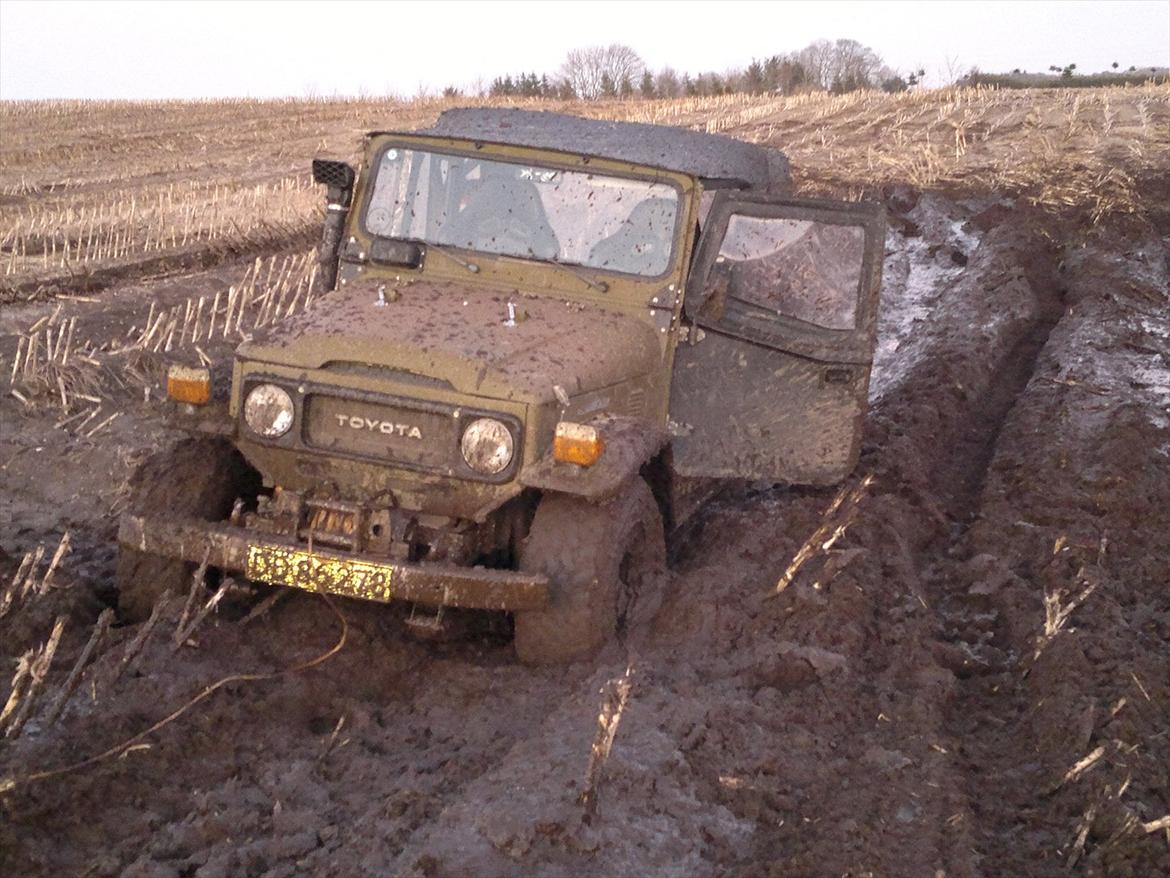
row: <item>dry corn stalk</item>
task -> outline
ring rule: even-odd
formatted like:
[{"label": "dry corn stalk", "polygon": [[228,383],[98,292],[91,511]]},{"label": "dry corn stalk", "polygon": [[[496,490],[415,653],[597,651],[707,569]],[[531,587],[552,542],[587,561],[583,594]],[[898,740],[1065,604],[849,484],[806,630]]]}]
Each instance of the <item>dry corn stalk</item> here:
[{"label": "dry corn stalk", "polygon": [[34,593],[38,590],[36,586],[37,579],[36,575],[37,569],[44,556],[45,548],[43,544],[39,544],[32,554],[30,563],[23,581],[19,583],[14,582],[14,586],[19,585],[19,592],[17,596],[18,600],[24,600],[30,593]]},{"label": "dry corn stalk", "polygon": [[1170,813],[1160,818],[1142,824],[1142,830],[1148,834],[1162,830],[1166,830],[1170,834]]},{"label": "dry corn stalk", "polygon": [[60,716],[69,699],[79,684],[85,668],[108,631],[114,617],[114,610],[106,608],[99,616],[92,633],[44,720],[46,725],[53,725]]},{"label": "dry corn stalk", "polygon": [[186,627],[200,595],[205,587],[205,578],[211,550],[208,545],[201,562],[193,574],[190,588],[178,621],[173,639],[176,648],[184,641],[178,636]]},{"label": "dry corn stalk", "polygon": [[29,683],[31,668],[35,655],[35,650],[31,649],[23,653],[17,661],[16,668],[10,686],[10,694],[3,708],[0,712],[0,727],[5,727],[10,717],[14,715],[24,695]]},{"label": "dry corn stalk", "polygon": [[1087,808],[1078,824],[1067,864],[1069,869],[1074,867],[1082,854],[1091,828],[1100,805],[1096,802],[1092,802]]},{"label": "dry corn stalk", "polygon": [[4,616],[15,606],[26,601],[29,597],[43,595],[48,591],[62,559],[70,547],[70,535],[67,530],[63,535],[44,575],[38,577],[37,571],[45,553],[44,544],[39,544],[36,549],[25,554],[16,573],[5,590],[0,595],[0,619]]},{"label": "dry corn stalk", "polygon": [[174,636],[173,649],[177,650],[190,639],[198,628],[211,612],[215,610],[234,582],[230,577],[226,577],[217,590],[200,609],[185,628],[178,629]]},{"label": "dry corn stalk", "polygon": [[293,589],[283,588],[278,588],[257,604],[240,622],[241,625],[246,625],[256,620],[261,618],[269,612],[279,603],[292,594]]},{"label": "dry corn stalk", "polygon": [[[27,672],[24,676],[24,685],[17,704],[7,704],[3,713],[9,717],[4,737],[13,738],[18,736],[34,709],[44,685],[64,629],[66,617],[60,616],[56,621],[48,639],[27,661]],[[13,697],[18,693],[14,680]]]},{"label": "dry corn stalk", "polygon": [[1052,793],[1069,783],[1075,782],[1098,766],[1107,751],[1106,745],[1100,745],[1078,761],[1058,780],[1048,786],[1045,790],[1045,796]]},{"label": "dry corn stalk", "polygon": [[[1045,611],[1045,618],[1042,632],[1037,637],[1036,646],[1032,657],[1034,664],[1049,644],[1061,631],[1066,630],[1067,624],[1072,615],[1095,591],[1099,584],[1096,578],[1090,576],[1086,568],[1082,567],[1077,574],[1077,579],[1082,588],[1065,602],[1066,591],[1061,590],[1045,591],[1043,599]],[[1054,553],[1058,552],[1064,538],[1060,537],[1057,541]]]},{"label": "dry corn stalk", "polygon": [[109,685],[116,683],[127,670],[131,670],[136,667],[144,646],[172,601],[171,595],[165,593],[153,606],[151,614],[128,644],[109,681]]},{"label": "dry corn stalk", "polygon": [[[34,552],[29,552],[24,555],[20,566],[8,586],[0,597],[0,618],[2,618],[16,602],[23,589],[23,584],[33,566]],[[40,550],[43,552],[43,545]]]},{"label": "dry corn stalk", "polygon": [[338,745],[338,739],[341,732],[344,727],[346,719],[346,715],[342,714],[339,718],[329,738],[323,748],[317,760],[318,764],[323,763],[334,749],[339,749],[347,745],[351,739],[345,738]]},{"label": "dry corn stalk", "polygon": [[[790,585],[804,564],[818,554],[827,553],[846,532],[858,514],[860,503],[874,480],[873,474],[868,474],[854,487],[843,486],[823,514],[823,522],[802,544],[774,588],[773,595],[780,594]],[[835,519],[838,512],[844,509],[839,521]]]},{"label": "dry corn stalk", "polygon": [[598,727],[591,748],[591,752],[584,779],[584,788],[579,800],[587,816],[591,817],[596,813],[598,794],[604,768],[610,754],[621,718],[628,701],[632,686],[632,666],[627,666],[623,676],[609,680],[602,690],[603,699],[598,717]]},{"label": "dry corn stalk", "polygon": [[71,543],[70,534],[67,530],[63,535],[51,560],[48,569],[43,577],[38,590],[43,594],[51,587],[54,576],[64,556],[71,549]]}]

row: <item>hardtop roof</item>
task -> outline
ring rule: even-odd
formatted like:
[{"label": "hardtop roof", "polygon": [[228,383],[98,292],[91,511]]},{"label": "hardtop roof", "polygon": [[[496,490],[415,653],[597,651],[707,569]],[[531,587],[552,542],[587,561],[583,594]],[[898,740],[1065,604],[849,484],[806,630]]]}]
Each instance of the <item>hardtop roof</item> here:
[{"label": "hardtop roof", "polygon": [[738,181],[753,189],[772,189],[788,183],[787,163],[781,151],[747,143],[728,137],[663,125],[590,119],[546,111],[497,108],[457,108],[444,111],[433,126],[418,133],[548,149],[615,159],[690,174],[708,181]]}]

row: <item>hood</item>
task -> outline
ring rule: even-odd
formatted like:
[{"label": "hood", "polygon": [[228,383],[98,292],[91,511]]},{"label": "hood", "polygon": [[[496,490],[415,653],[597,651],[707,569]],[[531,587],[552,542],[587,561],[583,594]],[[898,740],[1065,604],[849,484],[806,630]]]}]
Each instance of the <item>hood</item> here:
[{"label": "hood", "polygon": [[[490,398],[540,403],[555,399],[554,386],[559,384],[570,396],[603,388],[652,371],[663,357],[653,326],[635,317],[595,305],[447,283],[417,282],[399,285],[368,281],[350,284],[319,299],[309,311],[278,322],[239,347],[238,357],[310,370],[352,367],[379,367],[448,382],[459,392]],[[516,325],[506,325],[509,301],[516,307]],[[385,287],[385,304],[379,305],[378,287]]]}]

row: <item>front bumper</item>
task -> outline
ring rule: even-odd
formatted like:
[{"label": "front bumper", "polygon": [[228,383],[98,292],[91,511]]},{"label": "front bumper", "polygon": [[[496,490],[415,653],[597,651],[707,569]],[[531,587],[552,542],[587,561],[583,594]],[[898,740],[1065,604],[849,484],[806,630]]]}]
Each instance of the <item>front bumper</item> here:
[{"label": "front bumper", "polygon": [[404,600],[428,605],[498,610],[540,609],[547,604],[549,584],[547,577],[508,570],[420,563],[401,563],[375,556],[307,547],[304,543],[231,525],[188,519],[169,519],[124,515],[119,524],[118,543],[136,551],[184,560],[238,573],[257,581],[377,601]]}]

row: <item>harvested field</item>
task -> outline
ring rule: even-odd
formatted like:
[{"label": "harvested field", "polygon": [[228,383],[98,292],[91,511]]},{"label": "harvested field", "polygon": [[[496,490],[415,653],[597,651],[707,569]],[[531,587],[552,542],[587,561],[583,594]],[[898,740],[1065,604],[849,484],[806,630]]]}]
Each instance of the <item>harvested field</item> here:
[{"label": "harvested field", "polygon": [[[307,308],[321,198],[306,182],[309,157],[323,150],[352,156],[365,129],[424,125],[448,105],[440,102],[229,102],[0,105],[0,673],[0,874],[104,876],[475,875],[881,876],[938,878],[1165,875],[1170,863],[1170,87],[1066,91],[947,90],[915,93],[539,106],[717,131],[786,148],[801,192],[882,199],[890,212],[878,353],[861,464],[841,490],[737,485],[709,505],[675,551],[667,598],[635,652],[613,645],[594,662],[539,671],[516,664],[509,642],[490,626],[451,644],[410,640],[400,608],[291,595],[255,618],[228,604],[196,624],[177,603],[137,626],[112,619],[114,534],[132,466],[171,435],[163,423],[159,381],[167,362],[223,359],[248,330]],[[826,551],[824,533],[844,531]]]}]

